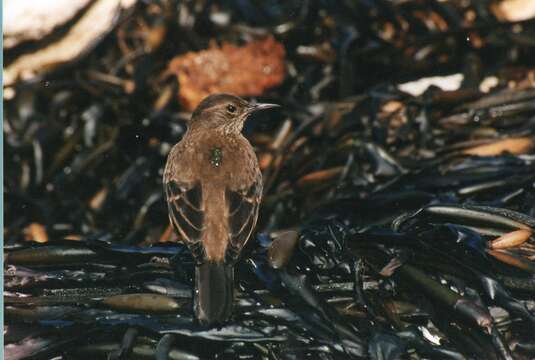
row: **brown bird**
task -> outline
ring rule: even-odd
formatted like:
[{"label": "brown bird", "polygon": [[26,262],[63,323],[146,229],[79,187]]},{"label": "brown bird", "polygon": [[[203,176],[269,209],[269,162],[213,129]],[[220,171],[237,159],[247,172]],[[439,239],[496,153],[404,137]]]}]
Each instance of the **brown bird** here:
[{"label": "brown bird", "polygon": [[181,141],[174,146],[168,156],[163,179],[170,221],[176,231],[191,251],[196,262],[194,285],[194,313],[199,322],[206,325],[220,324],[228,320],[232,312],[233,294],[234,266],[243,248],[256,225],[262,193],[262,179],[256,155],[250,143],[241,133],[245,121],[253,112],[278,106],[273,104],[252,104],[238,97],[226,94],[217,94],[206,97],[194,111],[188,125],[188,129]]}]

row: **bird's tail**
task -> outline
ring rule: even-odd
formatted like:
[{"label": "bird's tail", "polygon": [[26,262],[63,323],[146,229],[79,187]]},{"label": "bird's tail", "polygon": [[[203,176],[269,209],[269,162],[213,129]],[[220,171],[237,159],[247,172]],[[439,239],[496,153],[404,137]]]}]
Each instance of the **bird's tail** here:
[{"label": "bird's tail", "polygon": [[195,271],[194,306],[195,315],[198,321],[204,325],[214,325],[221,324],[228,320],[232,313],[234,282],[234,270],[233,265],[213,262],[208,262],[196,266]]}]

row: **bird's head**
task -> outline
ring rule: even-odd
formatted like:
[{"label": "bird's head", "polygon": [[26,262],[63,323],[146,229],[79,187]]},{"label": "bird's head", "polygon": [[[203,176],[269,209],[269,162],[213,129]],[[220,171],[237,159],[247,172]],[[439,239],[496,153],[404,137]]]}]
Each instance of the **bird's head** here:
[{"label": "bird's head", "polygon": [[192,128],[199,128],[219,130],[227,134],[234,133],[240,133],[243,127],[245,120],[254,112],[280,106],[275,104],[257,103],[252,103],[233,95],[227,94],[214,94],[204,98],[194,111],[189,126]]}]

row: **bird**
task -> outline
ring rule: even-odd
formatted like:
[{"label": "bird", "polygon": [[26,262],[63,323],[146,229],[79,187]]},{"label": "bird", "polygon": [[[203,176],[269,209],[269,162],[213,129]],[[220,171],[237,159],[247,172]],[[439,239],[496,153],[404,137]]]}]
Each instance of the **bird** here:
[{"label": "bird", "polygon": [[203,99],[192,113],[184,136],[169,152],[163,175],[163,183],[170,222],[175,231],[191,252],[195,263],[195,272],[193,282],[193,309],[197,323],[213,327],[228,322],[232,314],[234,287],[234,267],[243,248],[256,226],[263,189],[262,176],[253,147],[242,134],[244,123],[252,113],[280,106],[275,104],[249,102],[232,94],[213,94]]}]

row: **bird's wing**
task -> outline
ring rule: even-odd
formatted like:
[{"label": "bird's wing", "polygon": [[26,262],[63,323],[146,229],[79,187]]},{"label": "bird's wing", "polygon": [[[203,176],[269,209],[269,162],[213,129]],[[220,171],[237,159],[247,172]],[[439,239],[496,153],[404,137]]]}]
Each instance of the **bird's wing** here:
[{"label": "bird's wing", "polygon": [[225,195],[229,212],[228,218],[229,240],[226,253],[226,259],[230,261],[237,260],[241,250],[246,243],[254,228],[258,217],[258,212],[262,194],[262,184],[261,177],[257,176],[250,184],[238,189],[227,188]]},{"label": "bird's wing", "polygon": [[164,184],[170,221],[176,231],[191,251],[196,261],[201,262],[204,258],[204,251],[201,240],[204,227],[204,213],[202,197],[202,187],[200,181],[190,182],[180,182],[172,177],[164,179]]}]

